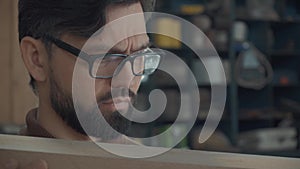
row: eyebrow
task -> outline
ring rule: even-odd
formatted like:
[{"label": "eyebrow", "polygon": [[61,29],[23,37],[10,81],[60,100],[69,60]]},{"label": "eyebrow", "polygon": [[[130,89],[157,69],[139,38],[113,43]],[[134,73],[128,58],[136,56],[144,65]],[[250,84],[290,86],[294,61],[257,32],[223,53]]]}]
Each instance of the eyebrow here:
[{"label": "eyebrow", "polygon": [[[138,48],[131,51],[129,51],[133,53],[144,49],[146,49],[148,47],[149,47],[153,44],[149,41],[139,46]],[[114,48],[112,48],[107,52],[113,54],[123,53],[125,52],[117,48],[112,47]]]}]

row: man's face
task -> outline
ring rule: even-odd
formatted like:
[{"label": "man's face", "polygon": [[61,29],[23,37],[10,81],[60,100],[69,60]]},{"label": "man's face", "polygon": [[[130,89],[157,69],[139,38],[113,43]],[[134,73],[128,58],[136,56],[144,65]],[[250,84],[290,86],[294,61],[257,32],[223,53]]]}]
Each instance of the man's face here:
[{"label": "man's face", "polygon": [[[86,108],[83,108],[85,115],[84,121],[87,121],[93,124],[93,119],[96,119],[98,115],[95,113],[95,109],[99,108],[106,120],[112,127],[121,132],[123,132],[128,126],[128,120],[124,119],[118,112],[119,109],[129,110],[129,103],[133,101],[133,99],[137,92],[141,81],[141,77],[132,75],[130,62],[126,63],[118,75],[113,79],[93,79],[88,72],[88,64],[83,62],[82,64],[85,69],[82,69],[82,73],[85,77],[86,81],[95,81],[95,94],[98,105],[91,105],[92,101],[88,96],[83,103],[75,103]],[[72,98],[72,82],[73,72],[76,61],[76,57],[64,50],[53,45],[52,54],[50,61],[49,74],[49,95],[52,108],[60,115],[67,124],[79,132],[84,133],[77,118]],[[120,25],[123,31],[110,29],[102,32],[95,38],[90,40],[90,44],[104,45],[109,41],[114,41],[128,33],[134,31],[138,27],[146,32],[144,18],[139,18],[137,24],[132,24]],[[124,54],[130,54],[144,48],[144,46],[148,44],[149,40],[148,36],[144,33],[126,38],[114,45],[110,52]],[[112,5],[107,7],[106,14],[106,19],[107,23],[115,20],[121,17],[136,13],[142,13],[142,8],[139,2],[131,5]],[[72,45],[73,46],[81,49],[86,42],[87,39],[66,34],[61,37],[61,40]],[[91,135],[105,139],[109,139],[115,137],[109,135],[104,127],[97,125]],[[103,54],[104,50],[100,46],[99,50],[93,46],[93,50],[84,51],[90,54]],[[125,97],[124,93],[128,92],[129,90],[129,97]],[[112,97],[111,91],[115,92],[114,97]],[[82,89],[83,93],[88,89]]]}]

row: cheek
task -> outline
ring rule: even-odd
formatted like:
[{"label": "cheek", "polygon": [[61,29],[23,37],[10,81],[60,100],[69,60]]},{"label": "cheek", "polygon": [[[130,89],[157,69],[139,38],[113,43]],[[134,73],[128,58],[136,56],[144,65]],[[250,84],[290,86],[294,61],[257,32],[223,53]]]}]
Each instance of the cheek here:
[{"label": "cheek", "polygon": [[63,89],[69,93],[71,93],[72,85],[72,78],[74,66],[74,62],[71,60],[70,59],[68,60],[64,58],[59,59],[61,60],[55,59],[53,58],[51,66],[51,72],[57,82]]},{"label": "cheek", "polygon": [[71,55],[64,55],[60,54],[62,55],[58,55],[51,61],[52,63],[51,65],[52,73],[55,79],[59,84],[65,92],[72,94],[72,88],[74,87],[78,87],[77,89],[83,91],[80,93],[85,93],[86,86],[88,86],[87,84],[92,82],[93,79],[89,76],[88,68],[87,63],[81,60],[76,61],[75,57]]},{"label": "cheek", "polygon": [[106,94],[111,91],[111,80],[109,79],[95,79],[95,93],[96,97],[100,98],[104,96]]}]

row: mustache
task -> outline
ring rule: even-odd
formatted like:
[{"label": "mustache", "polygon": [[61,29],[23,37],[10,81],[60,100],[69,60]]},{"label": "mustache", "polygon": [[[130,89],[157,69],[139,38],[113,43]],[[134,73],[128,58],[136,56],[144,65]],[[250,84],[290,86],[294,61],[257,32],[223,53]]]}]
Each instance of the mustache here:
[{"label": "mustache", "polygon": [[127,96],[132,100],[134,100],[136,98],[136,94],[131,90],[127,88],[113,88],[113,89],[106,93],[101,97],[97,99],[98,103],[106,101],[111,100],[117,97],[127,97]]}]

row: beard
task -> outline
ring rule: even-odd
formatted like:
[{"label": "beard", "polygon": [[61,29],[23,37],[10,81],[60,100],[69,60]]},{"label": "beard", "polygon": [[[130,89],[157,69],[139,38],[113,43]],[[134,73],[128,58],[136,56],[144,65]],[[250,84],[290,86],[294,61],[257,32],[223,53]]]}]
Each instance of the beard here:
[{"label": "beard", "polygon": [[[79,108],[77,106],[76,110],[75,110],[72,95],[63,90],[54,79],[51,75],[50,82],[50,98],[52,107],[55,111],[62,119],[65,123],[76,131],[84,135],[100,138],[103,141],[108,141],[116,138],[126,133],[129,128],[132,122],[122,116],[118,111],[110,112],[103,112],[101,116],[99,113],[99,106],[97,105],[93,107],[90,111],[84,111]],[[98,104],[100,100],[112,99],[112,95],[111,92],[107,92],[103,98],[97,98]],[[132,102],[134,102],[136,96],[133,92],[129,90],[129,94]],[[128,90],[124,88],[119,90]],[[75,112],[79,109],[81,112]],[[125,93],[124,91],[117,93]],[[128,111],[130,113],[130,107]]]}]

